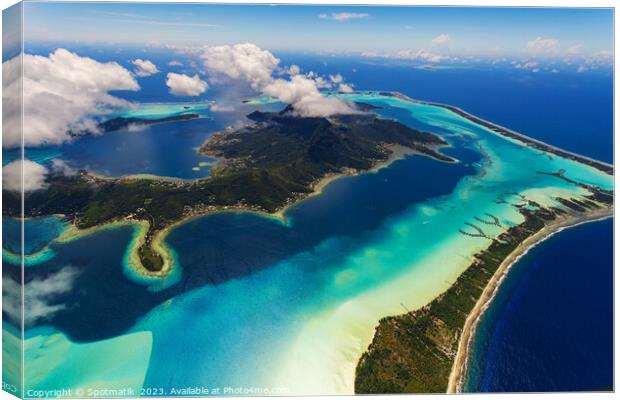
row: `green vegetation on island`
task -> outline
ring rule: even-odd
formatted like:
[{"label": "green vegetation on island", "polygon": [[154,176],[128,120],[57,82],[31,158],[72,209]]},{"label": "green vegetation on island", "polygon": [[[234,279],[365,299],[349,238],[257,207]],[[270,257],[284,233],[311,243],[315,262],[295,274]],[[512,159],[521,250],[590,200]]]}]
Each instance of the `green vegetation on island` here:
[{"label": "green vegetation on island", "polygon": [[[152,272],[162,271],[165,259],[152,243],[156,235],[184,218],[222,210],[246,210],[267,213],[273,213],[309,195],[321,179],[338,174],[351,174],[370,169],[379,163],[387,161],[392,153],[391,146],[396,145],[444,161],[454,161],[434,149],[448,144],[437,135],[412,129],[394,120],[381,119],[374,114],[363,113],[325,118],[307,118],[294,115],[291,107],[277,113],[252,113],[249,117],[256,123],[236,129],[229,129],[213,134],[199,150],[201,154],[218,157],[219,161],[207,178],[191,181],[133,176],[114,178],[100,177],[83,171],[71,176],[56,174],[49,175],[46,189],[29,193],[26,199],[24,212],[26,216],[61,214],[68,216],[77,228],[83,229],[121,220],[147,221],[149,226],[144,242],[137,251],[142,266]],[[18,193],[3,191],[4,212],[12,216],[19,216],[21,209],[21,199]],[[130,123],[128,119],[110,121],[106,129],[117,128]],[[177,118],[194,118],[191,114]]]},{"label": "green vegetation on island", "polygon": [[99,129],[104,132],[108,132],[121,129],[126,128],[132,125],[150,125],[169,122],[196,119],[200,117],[197,113],[187,113],[173,116],[158,118],[147,118],[125,117],[117,117],[98,124]]}]

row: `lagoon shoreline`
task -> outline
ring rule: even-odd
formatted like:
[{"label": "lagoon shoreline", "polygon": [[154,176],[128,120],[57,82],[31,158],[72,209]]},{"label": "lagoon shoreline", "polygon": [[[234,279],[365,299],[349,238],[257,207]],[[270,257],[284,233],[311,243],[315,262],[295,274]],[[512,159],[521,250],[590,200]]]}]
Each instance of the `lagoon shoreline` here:
[{"label": "lagoon shoreline", "polygon": [[390,92],[381,91],[375,93],[413,103],[440,107],[448,110],[474,123],[482,126],[502,136],[520,141],[529,147],[535,147],[547,152],[591,166],[609,175],[613,175],[614,166],[612,164],[605,162],[583,155],[568,151],[518,132],[476,116],[456,106],[442,103],[419,100],[410,97],[399,92],[394,91]]},{"label": "lagoon shoreline", "polygon": [[[387,159],[378,161],[368,170],[355,170],[351,169],[338,173],[329,174],[324,176],[311,185],[312,191],[304,196],[296,199],[272,213],[250,208],[231,206],[224,206],[213,209],[192,212],[175,222],[155,232],[151,239],[151,248],[162,257],[163,262],[161,270],[150,270],[141,265],[138,249],[144,245],[150,230],[150,223],[145,220],[130,218],[125,218],[86,228],[78,228],[73,221],[69,221],[67,230],[49,243],[66,243],[103,230],[113,229],[123,226],[136,226],[140,230],[129,244],[129,267],[139,275],[145,278],[164,278],[171,273],[174,267],[174,259],[165,241],[172,230],[193,219],[227,213],[248,213],[270,219],[274,219],[283,224],[288,225],[289,221],[286,215],[291,208],[310,198],[320,195],[327,186],[338,179],[368,173],[375,173],[380,170],[388,167],[394,162],[403,159],[407,156],[416,155],[432,157],[400,145],[386,145],[385,147],[390,153]],[[140,179],[145,175],[132,175],[125,177],[104,177],[88,173],[96,178],[113,180],[134,179]],[[162,177],[162,180],[173,181],[178,179]],[[67,219],[67,215],[55,214],[59,217]],[[153,179],[158,177],[149,177]]]}]

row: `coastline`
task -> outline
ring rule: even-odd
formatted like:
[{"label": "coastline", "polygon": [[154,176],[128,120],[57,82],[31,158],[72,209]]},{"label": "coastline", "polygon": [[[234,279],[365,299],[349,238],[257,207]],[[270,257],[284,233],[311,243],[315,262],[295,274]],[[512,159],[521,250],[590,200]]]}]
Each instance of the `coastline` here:
[{"label": "coastline", "polygon": [[[162,270],[156,271],[149,271],[141,265],[137,251],[144,243],[150,224],[147,220],[122,219],[82,229],[76,227],[73,223],[69,223],[68,227],[62,234],[51,241],[63,244],[71,242],[100,231],[114,229],[125,226],[138,226],[140,230],[129,244],[129,263],[131,268],[140,275],[147,278],[158,277],[164,278],[173,268],[173,258],[165,242],[166,237],[174,229],[193,219],[217,214],[232,213],[249,213],[270,219],[274,219],[283,224],[287,225],[289,221],[285,215],[288,209],[309,198],[321,194],[324,188],[332,182],[342,177],[356,175],[351,173],[331,174],[321,179],[313,186],[314,190],[303,198],[285,206],[273,213],[237,207],[229,207],[188,215],[158,231],[153,237],[151,246],[162,258],[164,262]],[[396,160],[396,158],[385,163],[381,168]],[[43,252],[40,251],[30,256],[34,256]],[[131,178],[137,178],[136,174]],[[364,171],[365,172],[375,171],[374,170]]]},{"label": "coastline", "polygon": [[562,217],[561,221],[553,222],[547,225],[542,229],[519,244],[502,262],[487,284],[467,318],[461,334],[457,351],[448,382],[447,393],[460,393],[466,376],[471,348],[478,324],[500,289],[503,282],[512,267],[531,249],[557,233],[569,228],[583,224],[602,220],[613,217],[613,207],[605,209],[596,210],[584,215],[572,215],[568,217]]},{"label": "coastline", "polygon": [[108,181],[125,181],[148,180],[157,181],[191,183],[201,181],[209,178],[209,174],[204,177],[196,178],[183,178],[164,176],[143,173],[139,174],[133,174],[118,176],[109,176],[103,175],[93,172],[86,172],[91,176],[97,179]]},{"label": "coastline", "polygon": [[[432,158],[438,161],[449,162],[459,162],[449,157],[442,159],[439,153],[434,153],[434,148],[428,153],[416,149],[394,144],[383,144],[384,148],[390,152],[386,160],[376,160],[368,170],[355,170],[350,168],[323,176],[311,185],[309,193],[294,193],[292,198],[273,212],[268,212],[241,205],[214,207],[207,210],[191,210],[177,220],[155,232],[151,231],[150,221],[124,217],[98,225],[82,229],[77,228],[74,224],[70,223],[69,229],[53,241],[61,243],[65,243],[98,231],[100,229],[111,229],[128,224],[136,224],[142,227],[132,241],[128,261],[133,270],[145,277],[164,277],[171,271],[174,260],[165,243],[165,239],[171,230],[190,219],[225,212],[248,212],[268,218],[275,219],[288,226],[289,221],[286,215],[290,208],[307,199],[321,194],[324,188],[332,182],[344,176],[354,176],[365,173],[373,173],[388,166],[395,161],[415,154]],[[178,183],[193,183],[208,180],[210,176],[193,179],[188,179],[147,174],[133,174],[121,176],[105,176],[92,172],[82,172],[87,179],[106,181],[134,181],[145,180]],[[161,270],[148,269],[142,264],[138,250],[145,244],[149,245],[152,251],[160,256],[162,260]],[[218,163],[219,160],[204,162],[209,164]],[[435,147],[450,147],[448,144]]]},{"label": "coastline", "polygon": [[[49,243],[39,250],[30,254],[23,254],[14,253],[9,250],[3,248],[2,251],[4,260],[15,265],[21,265],[23,260],[23,265],[27,267],[39,264],[48,260],[54,257],[54,251],[49,247],[53,243],[68,243],[101,230],[115,229],[121,226],[139,224],[143,221],[127,220],[115,221],[84,229],[79,229],[72,223],[68,223],[64,231],[58,236],[50,240]],[[60,214],[55,214],[56,217],[65,218],[65,216]],[[33,217],[28,217],[27,220]]]},{"label": "coastline", "polygon": [[522,206],[521,210],[524,220],[493,239],[490,245],[475,254],[470,265],[462,272],[451,286],[424,306],[408,309],[404,312],[381,318],[375,328],[371,343],[358,362],[355,372],[355,394],[406,393],[454,393],[458,391],[458,384],[464,375],[467,359],[465,351],[475,333],[473,327],[488,300],[497,288],[508,267],[529,249],[557,231],[582,223],[612,217],[613,209],[611,202],[592,204],[587,210],[577,211],[565,208],[538,208],[532,211]]},{"label": "coastline", "polygon": [[[113,221],[83,229],[77,228],[73,223],[69,223],[67,229],[59,236],[50,242],[67,243],[102,230],[114,229],[124,226],[138,226],[140,230],[134,237],[128,246],[130,246],[128,260],[130,268],[141,276],[147,278],[164,278],[174,269],[174,259],[170,250],[164,241],[170,232],[174,229],[195,218],[224,213],[249,213],[277,221],[285,225],[291,223],[286,215],[291,208],[312,197],[320,195],[329,184],[343,177],[360,175],[366,173],[374,173],[409,155],[415,155],[428,156],[411,149],[398,145],[390,145],[386,146],[391,152],[387,159],[376,163],[370,170],[353,170],[340,173],[329,174],[318,180],[312,187],[313,191],[303,197],[286,205],[272,213],[246,208],[229,206],[214,210],[188,215],[156,232],[152,239],[151,246],[154,251],[162,257],[163,263],[162,269],[158,271],[151,271],[143,267],[138,254],[138,249],[144,244],[150,225],[147,220],[125,219]],[[101,176],[90,174],[101,179],[145,179],[147,175],[132,175],[118,178]],[[157,179],[179,181],[183,179],[147,176],[151,179]],[[64,215],[56,215],[64,218]]]},{"label": "coastline", "polygon": [[520,141],[524,145],[528,147],[533,144],[543,147],[541,150],[554,154],[563,158],[572,159],[577,162],[588,165],[612,176],[614,165],[593,158],[565,150],[558,147],[539,140],[476,116],[456,106],[442,103],[418,100],[396,91],[380,91],[375,93],[385,96],[393,97],[413,103],[440,107],[448,110],[472,122],[482,126],[501,136]]},{"label": "coastline", "polygon": [[2,259],[7,262],[13,265],[20,266],[23,264],[24,267],[34,266],[49,260],[54,257],[55,253],[48,247],[50,246],[46,246],[38,251],[34,253],[21,255],[22,254],[17,254],[3,248],[2,251]]},{"label": "coastline", "polygon": [[[191,219],[215,214],[228,212],[241,214],[248,212],[255,215],[259,215],[266,218],[286,220],[286,216],[288,209],[308,198],[323,193],[323,189],[332,182],[344,176],[351,176],[380,170],[389,166],[391,162],[406,157],[407,154],[399,154],[396,152],[390,155],[391,160],[379,162],[370,169],[353,173],[346,173],[346,171],[338,174],[331,174],[316,180],[307,192],[303,193],[303,197],[295,199],[283,208],[271,213],[262,212],[257,210],[245,209],[242,207],[217,210],[211,210],[201,213],[199,209],[192,215],[181,215],[181,218],[174,222],[163,227],[153,235],[151,243],[152,248],[159,254],[163,255],[165,251],[169,251],[174,260],[174,246],[166,246],[166,240],[170,232],[175,228],[187,222]],[[135,249],[140,247],[140,242],[138,238],[145,239],[139,235],[145,232],[141,230],[132,228],[133,234],[126,249],[127,253],[135,256]],[[87,235],[97,231],[98,226],[94,226],[92,230],[84,230],[87,232],[80,232],[76,227],[76,232],[69,236],[71,240],[76,240],[83,235]],[[134,222],[140,223],[146,221],[128,220],[118,220],[122,224],[126,223],[133,225]],[[150,272],[137,264],[138,272],[141,274]],[[471,337],[475,337],[475,332],[476,324],[472,328]],[[530,248],[546,239],[546,237],[533,244]],[[176,232],[179,236],[187,231]],[[152,281],[158,281],[162,279],[157,277]],[[467,357],[462,367],[466,367]],[[523,255],[529,250],[529,248],[524,250]],[[340,183],[347,185],[349,181]],[[173,265],[171,273],[175,271]],[[104,229],[112,229],[112,227],[107,227]],[[337,186],[331,189],[338,189]],[[482,309],[481,315],[485,312]],[[479,299],[473,299],[474,302]],[[129,260],[128,256],[125,260]],[[501,285],[501,281],[497,286]]]},{"label": "coastline", "polygon": [[53,240],[54,242],[61,243],[68,243],[103,230],[107,230],[114,229],[125,226],[137,227],[138,231],[132,238],[128,246],[129,257],[128,260],[129,267],[141,276],[149,278],[156,277],[164,277],[172,269],[173,259],[170,251],[158,241],[156,250],[162,258],[164,262],[163,267],[161,271],[151,271],[143,267],[139,259],[138,250],[144,243],[149,227],[149,222],[141,220],[124,219],[83,229],[78,228],[72,223],[64,234]]},{"label": "coastline", "polygon": [[329,184],[341,178],[347,177],[351,177],[367,173],[375,173],[390,166],[393,162],[404,159],[407,155],[412,155],[429,156],[422,153],[416,152],[415,150],[399,145],[389,145],[385,147],[392,151],[386,160],[377,162],[374,166],[367,170],[354,171],[356,170],[339,173],[329,174],[318,180],[312,187],[313,191],[302,198],[285,206],[273,213],[264,213],[252,210],[247,211],[260,214],[271,218],[275,218],[288,225],[288,220],[286,214],[291,208],[312,197],[320,195]]},{"label": "coastline", "polygon": [[[162,257],[163,263],[161,270],[152,271],[142,266],[137,250],[145,243],[150,229],[149,222],[145,220],[130,219],[126,218],[108,222],[84,229],[78,229],[72,222],[65,232],[53,241],[65,243],[95,232],[101,229],[112,229],[126,224],[135,225],[141,225],[141,230],[131,243],[131,255],[129,259],[133,269],[141,275],[148,277],[164,277],[172,270],[173,258],[165,243],[165,239],[170,231],[191,219],[226,212],[250,213],[279,221],[288,226],[289,221],[286,215],[289,209],[307,199],[321,194],[326,186],[336,180],[346,176],[354,176],[366,173],[373,173],[389,166],[395,161],[402,159],[409,155],[418,155],[430,157],[438,161],[449,162],[458,162],[458,160],[446,161],[425,153],[399,145],[388,144],[384,147],[391,152],[386,160],[377,160],[372,167],[367,170],[356,170],[350,169],[335,173],[330,173],[319,179],[311,186],[312,192],[301,194],[272,213],[237,205],[218,207],[208,210],[198,210],[182,217],[155,233],[150,244],[152,250]],[[562,157],[569,155],[578,162],[588,161],[587,165],[593,166],[609,174],[601,168],[608,167],[613,171],[613,167],[609,164],[568,152],[484,120],[468,113],[455,106],[413,99],[399,92],[371,92],[381,96],[397,98],[404,101],[441,107],[451,111],[475,123],[480,124],[496,134],[512,139],[521,140],[522,144],[526,146],[533,142],[541,145],[547,150],[552,151]],[[96,179],[125,181],[142,180],[157,180],[167,182],[193,182],[210,179],[208,177],[193,179],[187,179],[146,174],[134,174],[118,177],[102,176],[95,173],[86,173]],[[450,147],[446,145],[437,147]]]},{"label": "coastline", "polygon": [[141,224],[142,222],[146,223],[146,221],[142,221],[132,220],[126,219],[128,220],[121,220],[113,221],[99,225],[94,226],[87,228],[82,229],[78,228],[72,223],[70,223],[69,227],[64,233],[53,240],[54,242],[61,243],[68,243],[99,231],[104,230],[115,229],[122,226]]},{"label": "coastline", "polygon": [[249,213],[270,219],[274,219],[287,226],[290,222],[286,215],[291,208],[312,197],[320,195],[327,186],[338,179],[349,176],[355,176],[366,173],[373,173],[390,166],[393,162],[403,159],[408,155],[426,155],[401,145],[390,145],[386,147],[392,152],[386,160],[376,163],[370,170],[354,171],[348,171],[341,173],[329,174],[318,180],[312,187],[313,191],[302,198],[288,204],[272,213],[250,209],[230,207],[187,216],[166,227],[155,234],[151,243],[152,249],[162,257],[164,263],[161,271],[150,271],[141,266],[137,251],[144,241],[148,230],[148,221],[135,221],[146,223],[143,233],[133,242],[131,251],[130,260],[132,268],[141,275],[147,277],[165,277],[171,272],[174,262],[171,252],[165,243],[165,239],[172,230],[195,218],[199,218],[222,213]]}]

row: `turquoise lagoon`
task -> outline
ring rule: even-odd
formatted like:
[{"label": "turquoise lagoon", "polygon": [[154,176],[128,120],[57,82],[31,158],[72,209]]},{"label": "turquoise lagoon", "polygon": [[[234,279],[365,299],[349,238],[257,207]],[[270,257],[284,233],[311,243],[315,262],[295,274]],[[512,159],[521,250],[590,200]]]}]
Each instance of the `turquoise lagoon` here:
[{"label": "turquoise lagoon", "polygon": [[[23,223],[24,237],[28,239],[24,241],[23,246],[24,266],[36,265],[46,261],[54,257],[54,252],[49,247],[50,243],[55,239],[63,234],[69,227],[67,223],[61,218],[57,216],[24,219]],[[2,253],[3,260],[16,265],[20,265],[21,261],[22,245],[21,240],[22,223],[17,219],[3,218],[3,234]]]},{"label": "turquoise lagoon", "polygon": [[214,103],[210,101],[203,101],[199,102],[188,102],[166,103],[160,103],[156,102],[152,103],[139,103],[130,109],[119,112],[112,116],[117,116],[129,118],[154,119],[176,116],[187,114],[197,114],[201,117],[209,117],[209,110]]},{"label": "turquoise lagoon", "polygon": [[[521,195],[545,205],[555,205],[555,196],[585,194],[581,188],[555,177],[538,173],[565,170],[567,178],[612,189],[614,179],[591,167],[521,146],[443,108],[370,93],[343,96],[380,106],[379,113],[414,127],[440,133],[454,146],[444,151],[461,161],[456,164],[441,163],[419,156],[410,156],[378,171],[335,180],[321,195],[303,201],[287,211],[288,225],[249,213],[219,214],[195,219],[173,230],[166,242],[178,254],[178,282],[155,292],[124,274],[123,255],[133,234],[130,227],[98,232],[70,243],[49,245],[55,256],[26,271],[36,277],[72,264],[83,269],[75,284],[80,289],[59,298],[69,306],[26,332],[26,388],[37,388],[43,378],[46,387],[87,387],[100,384],[96,373],[83,374],[79,383],[72,380],[78,354],[87,351],[103,365],[108,352],[123,352],[134,339],[143,345],[116,376],[131,377],[133,386],[164,388],[162,394],[193,386],[225,389],[261,390],[263,394],[352,394],[356,362],[370,343],[378,319],[423,306],[449,287],[471,262],[472,255],[488,246],[489,239],[468,237],[458,232],[489,212],[499,218],[503,227],[482,226],[486,234],[493,237],[523,220],[514,205],[523,201]],[[60,366],[51,374],[44,368],[47,363]],[[50,341],[58,344],[46,350]]]}]

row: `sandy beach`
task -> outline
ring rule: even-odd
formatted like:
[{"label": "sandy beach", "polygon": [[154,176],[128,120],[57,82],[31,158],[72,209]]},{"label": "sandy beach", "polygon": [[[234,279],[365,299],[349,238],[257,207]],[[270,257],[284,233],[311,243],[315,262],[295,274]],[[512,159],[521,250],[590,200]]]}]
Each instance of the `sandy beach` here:
[{"label": "sandy beach", "polygon": [[162,243],[163,240],[167,234],[167,228],[159,233],[163,235],[156,235],[153,241],[153,247],[158,254],[160,254],[164,261],[164,265],[161,271],[150,271],[143,267],[139,259],[137,251],[144,242],[149,228],[148,221],[127,219],[112,222],[83,229],[78,229],[75,225],[71,224],[69,229],[64,233],[53,241],[60,243],[67,243],[89,235],[102,230],[115,229],[124,226],[137,226],[139,230],[135,235],[129,245],[131,246],[129,260],[130,267],[139,274],[146,277],[162,277],[167,275],[172,268],[173,264],[173,260],[171,254]]},{"label": "sandy beach", "polygon": [[459,343],[458,349],[449,379],[447,393],[457,393],[461,392],[467,370],[467,365],[471,347],[478,323],[500,288],[511,267],[523,257],[533,247],[562,230],[581,224],[613,217],[613,208],[591,211],[586,215],[559,216],[557,220],[547,225],[541,230],[524,241],[511,253],[506,257],[488,283],[465,322]]},{"label": "sandy beach", "polygon": [[146,221],[128,220],[118,220],[99,225],[94,226],[87,228],[81,229],[77,227],[72,223],[70,223],[69,227],[64,233],[53,240],[54,242],[61,243],[67,243],[92,234],[101,230],[114,229],[122,226],[133,225],[144,225],[146,228]]}]

